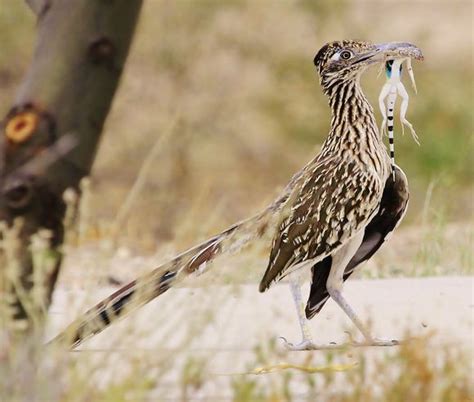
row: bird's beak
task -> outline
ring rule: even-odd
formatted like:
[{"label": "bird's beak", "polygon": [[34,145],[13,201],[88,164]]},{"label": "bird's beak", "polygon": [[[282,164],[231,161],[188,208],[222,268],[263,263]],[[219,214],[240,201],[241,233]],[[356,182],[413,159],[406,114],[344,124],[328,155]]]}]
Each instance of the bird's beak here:
[{"label": "bird's beak", "polygon": [[376,53],[382,56],[385,60],[389,59],[398,58],[406,58],[406,57],[422,61],[424,58],[421,49],[414,45],[410,43],[402,42],[390,42],[376,45]]},{"label": "bird's beak", "polygon": [[389,42],[391,43],[386,43],[374,45],[372,49],[360,55],[353,63],[364,63],[368,65],[381,62],[392,59],[409,58],[422,61],[424,59],[422,52],[419,48],[412,44],[404,42]]}]

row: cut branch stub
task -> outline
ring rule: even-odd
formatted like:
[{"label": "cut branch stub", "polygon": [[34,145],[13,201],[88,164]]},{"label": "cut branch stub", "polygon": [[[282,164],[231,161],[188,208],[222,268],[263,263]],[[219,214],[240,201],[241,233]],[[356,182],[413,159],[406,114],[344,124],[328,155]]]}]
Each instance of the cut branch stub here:
[{"label": "cut branch stub", "polygon": [[89,56],[92,63],[99,65],[103,65],[112,70],[115,68],[115,58],[116,50],[114,45],[110,38],[105,37],[101,37],[90,44],[89,49]]},{"label": "cut branch stub", "polygon": [[32,198],[33,194],[33,188],[32,184],[30,180],[9,180],[6,184],[2,191],[5,202],[10,209],[15,210],[19,210],[27,207]]},{"label": "cut branch stub", "polygon": [[52,115],[46,111],[36,106],[30,102],[15,106],[7,115],[4,124],[4,134],[8,141],[14,144],[22,144],[29,140],[34,134],[38,133],[42,134],[42,141],[46,146],[52,143],[56,137],[55,132],[56,123]]},{"label": "cut branch stub", "polygon": [[14,107],[8,114],[5,119],[4,128],[5,143],[4,144],[4,165],[5,173],[10,174],[18,170],[27,162],[39,156],[41,152],[54,144],[57,139],[55,120],[51,114],[42,110],[29,102],[25,104]]},{"label": "cut branch stub", "polygon": [[37,127],[39,118],[37,113],[33,112],[24,112],[14,116],[8,121],[5,130],[5,134],[8,140],[16,144],[21,143],[29,139]]}]

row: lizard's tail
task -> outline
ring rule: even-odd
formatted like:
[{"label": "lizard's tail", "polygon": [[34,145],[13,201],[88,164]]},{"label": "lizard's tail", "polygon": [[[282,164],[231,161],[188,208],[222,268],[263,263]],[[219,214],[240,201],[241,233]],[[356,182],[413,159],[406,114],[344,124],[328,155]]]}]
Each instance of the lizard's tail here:
[{"label": "lizard's tail", "polygon": [[192,248],[124,286],[89,310],[69,325],[66,329],[53,339],[50,343],[65,342],[74,348],[85,340],[102,331],[118,319],[146,304],[179,283],[188,276],[194,273],[203,273],[207,269],[210,262],[219,255],[233,253],[239,250],[250,241],[263,236],[269,226],[269,221],[272,215],[270,208],[260,214],[232,226],[223,232]]}]

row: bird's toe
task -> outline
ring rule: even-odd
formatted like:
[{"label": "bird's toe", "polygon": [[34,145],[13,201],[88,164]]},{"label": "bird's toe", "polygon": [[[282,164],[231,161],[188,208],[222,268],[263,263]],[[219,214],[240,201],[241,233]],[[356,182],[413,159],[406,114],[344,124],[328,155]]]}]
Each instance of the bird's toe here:
[{"label": "bird's toe", "polygon": [[290,351],[301,351],[314,350],[318,348],[313,342],[313,341],[309,339],[305,339],[300,342],[301,343],[295,344],[288,342],[285,337],[280,337],[281,340],[285,349],[289,350]]}]

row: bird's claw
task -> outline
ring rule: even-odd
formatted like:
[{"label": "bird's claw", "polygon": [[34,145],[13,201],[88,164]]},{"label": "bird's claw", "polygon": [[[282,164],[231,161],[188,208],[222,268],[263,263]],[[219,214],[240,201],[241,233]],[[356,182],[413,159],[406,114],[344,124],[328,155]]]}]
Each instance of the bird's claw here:
[{"label": "bird's claw", "polygon": [[295,344],[288,342],[286,338],[282,337],[278,338],[282,341],[285,348],[290,351],[303,351],[314,350],[318,349],[318,346],[314,344],[312,340],[308,339],[304,339],[304,340],[297,344]]}]

